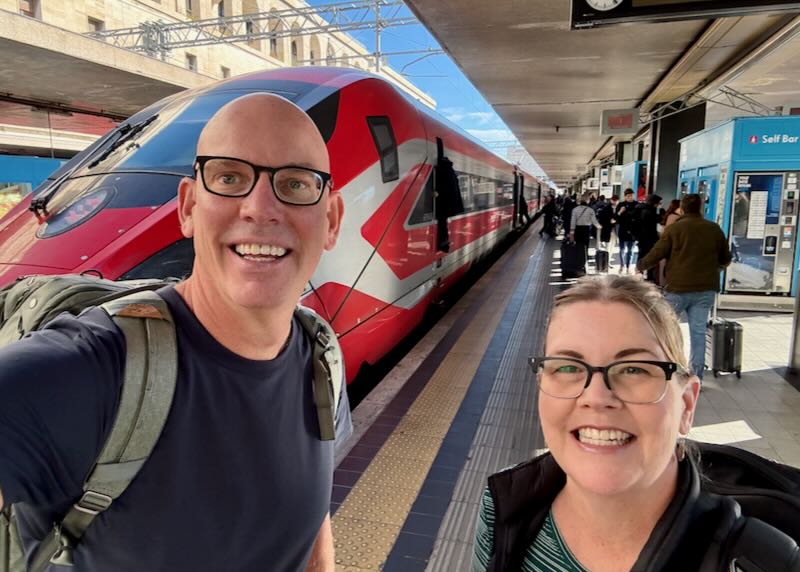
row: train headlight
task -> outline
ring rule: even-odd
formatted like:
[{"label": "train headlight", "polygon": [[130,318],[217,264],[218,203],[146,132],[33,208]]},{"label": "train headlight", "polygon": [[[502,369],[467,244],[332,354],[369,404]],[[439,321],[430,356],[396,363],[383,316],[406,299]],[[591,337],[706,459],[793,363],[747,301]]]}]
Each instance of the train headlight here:
[{"label": "train headlight", "polygon": [[46,238],[55,236],[68,231],[88,220],[103,208],[115,194],[115,189],[111,187],[102,187],[82,196],[53,215],[49,217],[45,223],[37,232],[38,238]]}]

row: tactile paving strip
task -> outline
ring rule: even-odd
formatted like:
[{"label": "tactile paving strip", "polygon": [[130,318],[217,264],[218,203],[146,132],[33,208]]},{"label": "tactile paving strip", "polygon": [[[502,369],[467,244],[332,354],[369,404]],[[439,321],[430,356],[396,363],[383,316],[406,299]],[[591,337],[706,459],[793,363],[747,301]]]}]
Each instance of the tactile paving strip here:
[{"label": "tactile paving strip", "polygon": [[481,497],[488,475],[500,469],[537,455],[543,441],[536,411],[536,390],[532,373],[527,363],[527,356],[540,352],[546,322],[557,287],[551,284],[547,272],[551,249],[547,249],[546,253],[531,261],[531,274],[525,291],[488,400],[470,449],[470,456],[459,476],[452,499],[439,530],[426,572],[457,572],[469,570],[473,548],[472,536]]},{"label": "tactile paving strip", "polygon": [[332,519],[338,572],[349,570],[378,571],[389,554],[412,507],[444,438],[461,404],[522,272],[528,261],[512,249],[507,255],[516,254],[520,260],[511,273],[484,277],[492,280],[492,302],[483,304],[408,411],[346,498]]}]

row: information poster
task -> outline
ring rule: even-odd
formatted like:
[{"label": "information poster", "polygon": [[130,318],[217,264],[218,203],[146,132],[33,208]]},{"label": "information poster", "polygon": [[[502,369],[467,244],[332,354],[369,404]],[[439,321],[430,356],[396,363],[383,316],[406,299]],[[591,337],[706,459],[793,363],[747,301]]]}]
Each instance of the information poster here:
[{"label": "information poster", "polygon": [[751,239],[763,239],[765,234],[766,217],[768,202],[768,191],[751,191],[750,196],[750,200],[747,231],[746,238]]}]

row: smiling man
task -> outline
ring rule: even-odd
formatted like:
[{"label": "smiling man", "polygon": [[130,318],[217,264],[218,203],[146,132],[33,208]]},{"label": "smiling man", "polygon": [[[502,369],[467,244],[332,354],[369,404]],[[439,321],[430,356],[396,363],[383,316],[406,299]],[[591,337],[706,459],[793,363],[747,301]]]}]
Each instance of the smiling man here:
[{"label": "smiling man", "polygon": [[[321,440],[313,387],[313,345],[293,311],[323,252],[335,245],[343,212],[342,196],[332,190],[327,148],[313,121],[300,109],[277,95],[255,94],[239,98],[220,109],[206,125],[198,141],[195,177],[182,179],[178,191],[180,225],[184,235],[193,239],[196,254],[192,275],[176,286],[159,290],[175,321],[178,347],[177,384],[169,415],[156,446],[132,484],[88,528],[74,551],[74,567],[47,566],[52,571],[96,572],[218,570],[295,572],[305,570],[334,571],[333,544],[328,510],[332,483],[334,441]],[[82,494],[82,483],[93,466],[116,415],[125,361],[125,338],[107,314],[95,307],[76,317],[59,317],[44,330],[0,350],[0,503],[15,503],[23,542],[29,552]],[[347,397],[343,389],[336,420],[337,439],[351,430]]]}]

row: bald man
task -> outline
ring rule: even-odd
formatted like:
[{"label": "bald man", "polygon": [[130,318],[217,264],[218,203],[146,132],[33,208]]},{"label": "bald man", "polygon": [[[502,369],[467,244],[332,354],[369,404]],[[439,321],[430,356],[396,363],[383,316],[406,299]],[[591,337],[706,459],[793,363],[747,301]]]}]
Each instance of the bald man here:
[{"label": "bald man", "polygon": [[[324,250],[335,246],[343,210],[342,196],[332,190],[327,147],[313,121],[299,108],[279,96],[253,93],[223,106],[207,123],[198,140],[194,177],[181,180],[177,191],[182,234],[194,241],[195,257],[192,276],[177,285],[159,290],[176,319],[178,345],[178,382],[170,413],[156,448],[127,490],[90,525],[74,553],[75,567],[49,566],[50,571],[98,572],[213,571],[259,572],[334,571],[333,548],[329,511],[333,466],[333,441],[321,441],[312,391],[312,344],[292,313]],[[23,543],[30,552],[81,495],[83,481],[95,462],[115,415],[125,361],[125,337],[104,312],[96,307],[77,317],[60,317],[46,329],[0,350],[0,490],[17,509]],[[337,438],[351,429],[345,391],[337,415]],[[68,391],[68,408],[58,397]]]}]

